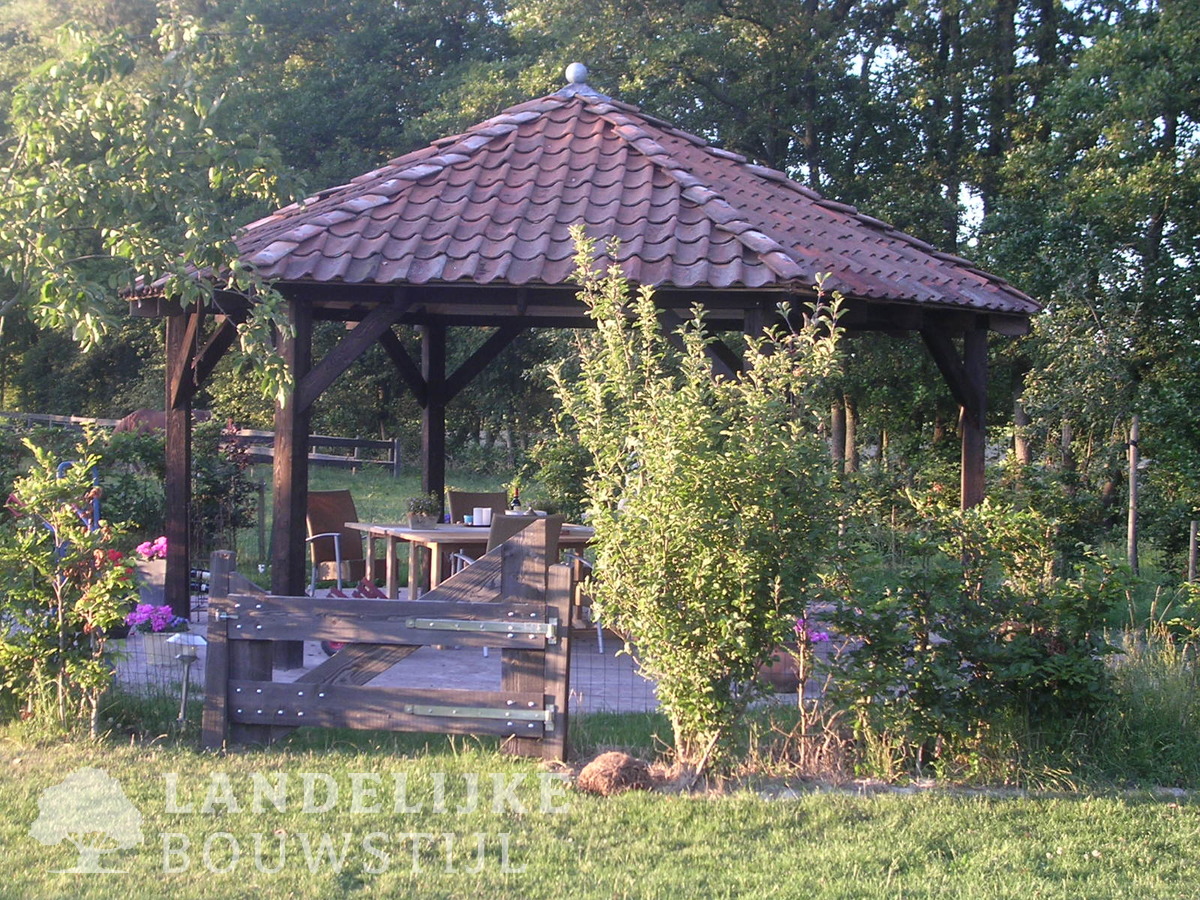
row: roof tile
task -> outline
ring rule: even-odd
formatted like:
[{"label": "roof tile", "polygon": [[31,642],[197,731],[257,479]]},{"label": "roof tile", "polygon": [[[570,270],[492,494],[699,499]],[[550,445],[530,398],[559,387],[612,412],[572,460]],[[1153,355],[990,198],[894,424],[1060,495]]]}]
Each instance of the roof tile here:
[{"label": "roof tile", "polygon": [[1030,314],[1039,305],[1010,285],[846,205],[827,199],[775,170],[761,167],[579,84],[513,107],[459,135],[448,137],[249,225],[237,238],[242,254],[268,278],[290,281],[344,281],[382,284],[454,281],[479,285],[565,283],[574,265],[568,226],[582,221],[593,238],[619,237],[623,264],[631,278],[663,287],[791,290],[810,287],[816,272],[827,272],[850,297]]}]

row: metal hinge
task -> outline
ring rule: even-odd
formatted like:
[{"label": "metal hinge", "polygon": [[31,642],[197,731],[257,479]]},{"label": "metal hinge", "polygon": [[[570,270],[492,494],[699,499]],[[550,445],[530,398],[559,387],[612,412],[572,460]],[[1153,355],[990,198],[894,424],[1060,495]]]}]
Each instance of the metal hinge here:
[{"label": "metal hinge", "polygon": [[455,718],[476,718],[508,721],[510,724],[517,721],[533,723],[541,722],[547,732],[553,732],[556,706],[552,704],[543,709],[500,709],[493,707],[477,707],[445,706],[418,704],[408,704],[403,707],[406,714],[418,716]]},{"label": "metal hinge", "polygon": [[502,634],[511,637],[517,634],[525,634],[544,637],[551,643],[557,642],[559,620],[553,617],[544,622],[531,621],[527,622],[513,621],[444,619],[411,617],[405,620],[406,627],[420,630],[447,631],[459,633]]}]

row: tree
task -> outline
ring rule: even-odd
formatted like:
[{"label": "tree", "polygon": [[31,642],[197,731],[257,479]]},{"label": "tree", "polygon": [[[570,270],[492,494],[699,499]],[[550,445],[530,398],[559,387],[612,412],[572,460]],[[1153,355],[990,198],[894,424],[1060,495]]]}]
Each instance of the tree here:
[{"label": "tree", "polygon": [[276,295],[236,258],[231,224],[265,202],[279,203],[279,156],[264,139],[238,129],[245,123],[225,111],[228,83],[237,69],[237,35],[208,33],[192,18],[160,22],[152,46],[120,34],[98,36],[70,26],[61,32],[60,56],[35,69],[16,89],[11,112],[12,150],[0,170],[0,268],[15,288],[0,308],[0,316],[21,307],[38,327],[64,330],[85,347],[94,346],[109,330],[122,293],[153,282],[186,305],[212,301],[217,287],[256,297],[248,320],[240,326],[241,347],[263,376],[263,387],[277,390],[287,375],[270,349],[272,327],[286,327]]},{"label": "tree", "polygon": [[1048,447],[1068,431],[1074,438],[1071,457],[1096,490],[1115,497],[1123,438],[1131,414],[1141,412],[1146,428],[1145,454],[1181,468],[1193,504],[1200,495],[1200,469],[1194,462],[1200,449],[1189,415],[1178,414],[1190,405],[1200,326],[1195,304],[1200,285],[1194,264],[1200,232],[1200,145],[1198,127],[1200,14],[1194,4],[1167,2],[1111,6],[1093,22],[1087,47],[1074,52],[1071,71],[1041,86],[1038,104],[1016,135],[1016,144],[1002,168],[1005,185],[985,226],[983,245],[992,259],[1021,282],[1039,286],[1050,306],[1023,350],[1030,362],[1025,400]]}]

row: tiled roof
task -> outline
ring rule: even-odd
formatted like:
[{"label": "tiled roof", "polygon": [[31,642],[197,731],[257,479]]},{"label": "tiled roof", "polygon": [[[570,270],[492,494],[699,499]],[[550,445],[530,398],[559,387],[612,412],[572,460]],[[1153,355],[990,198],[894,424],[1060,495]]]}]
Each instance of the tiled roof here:
[{"label": "tiled roof", "polygon": [[577,83],[553,94],[515,106],[457,136],[449,137],[249,225],[238,239],[243,257],[268,278],[303,283],[523,286],[568,284],[575,252],[567,229],[582,222],[592,238],[620,238],[620,259],[630,280],[663,288],[775,289],[810,288],[818,272],[833,273],[827,284],[851,297],[1022,314],[1036,312],[1039,304],[1001,279],[791,181],[782,173],[760,167]]}]

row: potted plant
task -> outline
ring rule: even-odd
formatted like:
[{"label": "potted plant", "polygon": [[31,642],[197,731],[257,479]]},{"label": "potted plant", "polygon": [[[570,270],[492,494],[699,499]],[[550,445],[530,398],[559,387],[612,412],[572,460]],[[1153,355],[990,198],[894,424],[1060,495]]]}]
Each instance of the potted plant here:
[{"label": "potted plant", "polygon": [[441,499],[435,492],[408,498],[407,503],[408,518],[409,526],[413,528],[432,528],[436,526],[438,518],[441,512]]},{"label": "potted plant", "polygon": [[171,635],[187,631],[189,624],[187,619],[174,614],[168,605],[139,604],[126,618],[126,622],[142,635],[148,665],[168,665],[175,661],[167,642]]}]

